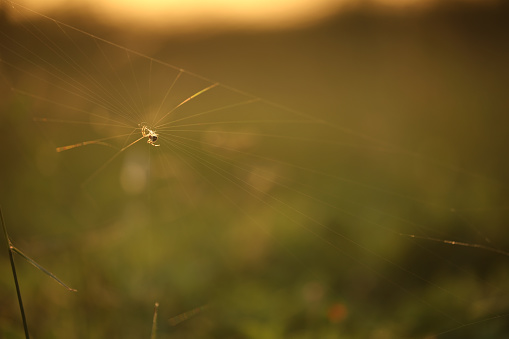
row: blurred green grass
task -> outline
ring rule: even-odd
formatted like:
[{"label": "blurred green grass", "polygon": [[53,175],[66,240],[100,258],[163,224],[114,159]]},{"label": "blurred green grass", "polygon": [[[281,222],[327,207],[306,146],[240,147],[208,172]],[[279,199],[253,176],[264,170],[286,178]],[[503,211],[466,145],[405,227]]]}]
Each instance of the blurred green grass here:
[{"label": "blurred green grass", "polygon": [[[447,239],[479,243],[490,237],[494,247],[507,248],[507,108],[507,9],[501,6],[494,10],[444,8],[424,13],[395,14],[365,11],[347,12],[328,22],[302,30],[266,33],[240,32],[167,39],[163,35],[128,37],[80,21],[75,24],[99,36],[121,40],[134,49],[142,49],[148,38],[159,47],[153,57],[344,127],[348,133],[297,128],[296,134],[363,146],[354,149],[323,145],[318,151],[312,145],[287,152],[283,158],[316,171],[335,174],[347,180],[334,180],[324,175],[286,172],[290,187],[307,195],[281,190],[273,194],[281,200],[267,204],[201,166],[205,179],[184,169],[172,178],[153,178],[147,191],[132,195],[123,192],[119,178],[125,159],[113,162],[84,190],[80,185],[113,151],[95,146],[55,155],[55,139],[76,137],[74,130],[33,123],[33,113],[58,108],[12,93],[3,81],[0,122],[2,170],[0,200],[12,238],[17,246],[80,292],[71,295],[45,276],[18,259],[22,291],[31,332],[45,338],[149,337],[154,301],[159,301],[160,338],[336,338],[423,337],[507,312],[507,259],[484,251],[410,239],[396,235],[420,230]],[[1,256],[1,329],[4,337],[20,337],[21,329],[7,259]],[[458,329],[439,337],[450,338],[496,338],[509,333],[503,317]],[[204,304],[211,308],[174,328],[166,319]],[[24,46],[31,46],[31,38],[19,26],[2,26]],[[328,313],[335,304],[346,305],[347,317],[336,323]],[[284,144],[266,144],[257,149],[263,154],[281,154]],[[8,81],[20,75],[4,64],[1,69]],[[101,137],[105,131],[83,130],[83,138]],[[146,154],[145,141],[128,154]],[[34,83],[35,91],[53,96],[43,85]],[[80,46],[93,49],[93,40],[85,38]],[[358,134],[372,138],[362,145]],[[150,150],[151,160],[156,162],[156,150]],[[457,207],[458,213],[452,213],[443,207]],[[315,227],[311,218],[328,227]],[[321,205],[308,196],[328,202]]]}]

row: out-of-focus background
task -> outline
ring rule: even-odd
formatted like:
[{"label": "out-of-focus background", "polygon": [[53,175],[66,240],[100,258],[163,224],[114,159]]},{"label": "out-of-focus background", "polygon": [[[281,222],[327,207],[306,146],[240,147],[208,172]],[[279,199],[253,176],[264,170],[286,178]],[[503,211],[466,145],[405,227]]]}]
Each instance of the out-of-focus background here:
[{"label": "out-of-focus background", "polygon": [[[500,338],[509,335],[508,256],[492,250],[508,251],[508,146],[509,8],[503,1],[324,1],[167,2],[59,1],[2,2],[0,46],[1,97],[0,108],[0,204],[14,244],[79,291],[70,293],[20,258],[16,260],[29,326],[34,338],[149,338],[154,301],[160,302],[158,338]],[[117,154],[122,147],[139,136],[140,131],[119,139],[106,139],[131,131],[152,118],[150,103],[167,97],[170,108],[217,82],[221,83],[186,103],[170,116],[189,123],[159,127],[161,147],[152,147],[143,140]],[[22,328],[6,251],[0,258],[0,334],[6,338],[22,338]],[[92,144],[57,153],[55,148],[97,139],[112,145]],[[473,246],[450,245],[437,240],[464,242]],[[216,106],[224,109],[202,115]]]}]

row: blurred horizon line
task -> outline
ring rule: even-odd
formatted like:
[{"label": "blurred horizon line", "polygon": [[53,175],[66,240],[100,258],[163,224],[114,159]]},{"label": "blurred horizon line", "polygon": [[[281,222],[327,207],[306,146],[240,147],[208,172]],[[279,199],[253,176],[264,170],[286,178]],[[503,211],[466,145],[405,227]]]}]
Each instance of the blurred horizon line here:
[{"label": "blurred horizon line", "polygon": [[[297,1],[290,6],[288,0],[271,1],[263,1],[265,5],[277,4],[268,10],[264,5],[254,6],[248,1],[245,7],[212,6],[213,1],[201,0],[190,1],[191,7],[185,7],[177,2],[166,2],[175,5],[179,11],[172,11],[171,4],[163,8],[155,5],[147,6],[142,10],[132,7],[119,7],[115,0],[108,1],[101,5],[93,0],[82,0],[64,4],[59,0],[48,1],[43,4],[39,1],[26,1],[20,2],[8,0],[0,8],[0,15],[9,22],[25,21],[41,15],[56,19],[69,18],[74,22],[66,22],[72,25],[77,21],[81,24],[87,24],[87,21],[117,29],[140,30],[173,34],[195,34],[228,31],[279,31],[300,29],[326,22],[342,16],[354,13],[362,13],[380,15],[418,15],[442,10],[499,9],[504,3],[497,0],[454,0],[448,1],[426,0],[320,0],[315,2]],[[27,9],[29,13],[20,14],[15,5]],[[209,5],[201,7],[197,6],[199,1]],[[215,1],[221,4],[229,3],[229,0]],[[154,3],[161,0],[145,0]]]}]

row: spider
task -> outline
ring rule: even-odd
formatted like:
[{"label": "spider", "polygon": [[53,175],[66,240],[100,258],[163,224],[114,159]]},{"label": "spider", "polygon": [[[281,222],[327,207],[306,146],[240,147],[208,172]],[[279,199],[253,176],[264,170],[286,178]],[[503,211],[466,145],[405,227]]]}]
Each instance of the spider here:
[{"label": "spider", "polygon": [[155,146],[157,147],[161,145],[155,143],[158,139],[158,133],[150,129],[145,125],[142,125],[141,130],[142,136],[148,138],[147,143],[152,144],[150,145]]}]

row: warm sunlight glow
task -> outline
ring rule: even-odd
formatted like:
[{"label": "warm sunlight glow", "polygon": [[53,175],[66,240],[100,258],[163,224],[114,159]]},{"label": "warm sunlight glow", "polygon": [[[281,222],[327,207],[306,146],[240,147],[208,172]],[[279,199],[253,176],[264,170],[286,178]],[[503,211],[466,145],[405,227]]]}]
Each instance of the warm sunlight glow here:
[{"label": "warm sunlight glow", "polygon": [[[232,27],[241,28],[266,29],[294,27],[308,24],[335,14],[342,9],[349,8],[353,6],[369,4],[379,5],[389,8],[401,8],[420,7],[437,3],[437,0],[370,0],[366,1],[352,0],[248,0],[241,1],[227,0],[132,0],[127,2],[120,0],[74,0],[73,9],[82,6],[102,16],[109,23],[123,24],[130,22],[178,31],[183,30],[194,30],[202,28],[208,28],[218,29]],[[61,0],[27,0],[22,3],[36,10],[42,11],[62,8],[69,5],[69,1]],[[495,0],[458,0],[458,2],[482,2],[493,3]]]},{"label": "warm sunlight glow", "polygon": [[[128,2],[120,0],[99,1],[95,0],[77,0],[73,2],[75,6],[82,5],[100,14],[110,22],[125,23],[125,21],[137,22],[154,26],[182,29],[198,29],[202,27],[212,27],[216,29],[224,27],[267,28],[287,27],[305,24],[333,14],[344,5],[354,3],[356,0],[247,0],[243,1],[223,0],[190,0],[186,1],[176,0],[133,0]],[[48,0],[43,2],[36,0],[29,0],[22,2],[36,10],[42,10],[58,8],[68,6],[68,2],[61,0]]]}]

